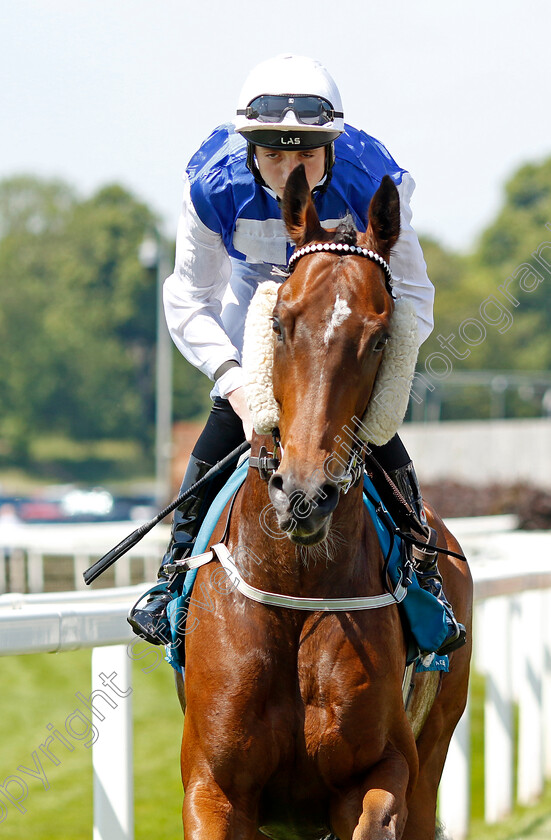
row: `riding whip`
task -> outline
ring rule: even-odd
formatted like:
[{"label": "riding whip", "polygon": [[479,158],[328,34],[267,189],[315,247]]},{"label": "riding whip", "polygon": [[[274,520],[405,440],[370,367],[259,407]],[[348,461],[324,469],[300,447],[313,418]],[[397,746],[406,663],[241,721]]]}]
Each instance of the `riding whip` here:
[{"label": "riding whip", "polygon": [[129,535],[97,561],[83,573],[84,580],[87,585],[91,583],[142,539],[154,526],[160,522],[201,486],[228,467],[250,448],[250,443],[245,441],[212,467],[206,474],[148,522],[143,524]]}]

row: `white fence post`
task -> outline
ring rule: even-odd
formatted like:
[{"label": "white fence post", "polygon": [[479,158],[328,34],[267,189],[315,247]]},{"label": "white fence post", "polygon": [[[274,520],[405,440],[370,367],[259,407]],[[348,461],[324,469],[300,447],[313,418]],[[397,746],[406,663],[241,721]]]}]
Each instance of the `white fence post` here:
[{"label": "white fence post", "polygon": [[10,591],[22,593],[26,591],[25,568],[25,552],[21,549],[15,549],[10,553],[9,564],[9,573]]},{"label": "white fence post", "polygon": [[6,572],[7,560],[8,556],[7,552],[0,547],[0,594],[6,593],[7,589],[7,577]]},{"label": "white fence post", "polygon": [[486,693],[484,711],[485,748],[484,755],[485,803],[485,820],[489,823],[498,822],[511,812],[513,804],[513,767],[514,745],[513,709],[511,691],[511,635],[510,630],[511,620],[510,597],[492,597],[485,602],[483,636],[486,641],[484,660],[486,680]]},{"label": "white fence post", "polygon": [[91,564],[90,555],[78,553],[74,555],[73,565],[74,585],[76,591],[86,591],[87,587],[83,578],[83,574]]},{"label": "white fence post", "polygon": [[131,664],[125,644],[112,647],[94,648],[92,654],[92,693],[89,699],[92,706],[93,720],[99,734],[93,746],[94,806],[94,823],[93,840],[134,840],[133,788],[132,707]]},{"label": "white fence post", "polygon": [[518,767],[518,801],[524,805],[532,804],[543,791],[543,726],[542,705],[543,633],[542,596],[541,591],[527,591],[522,594],[522,645],[524,666],[519,696],[519,744]]},{"label": "white fence post", "polygon": [[439,789],[439,817],[445,828],[447,836],[452,840],[466,840],[469,828],[470,800],[469,788],[470,784],[470,713],[469,702],[452,736]]},{"label": "white fence post", "polygon": [[551,779],[551,590],[545,590],[542,595],[544,615],[543,636],[544,650],[543,654],[544,658],[543,683],[543,720],[545,729],[544,734],[544,774],[546,779]]},{"label": "white fence post", "polygon": [[131,556],[127,554],[120,558],[115,565],[114,570],[115,586],[130,586],[131,582]]},{"label": "white fence post", "polygon": [[28,587],[30,593],[39,593],[44,591],[44,570],[43,557],[42,553],[35,551],[29,551],[27,557],[27,565]]}]

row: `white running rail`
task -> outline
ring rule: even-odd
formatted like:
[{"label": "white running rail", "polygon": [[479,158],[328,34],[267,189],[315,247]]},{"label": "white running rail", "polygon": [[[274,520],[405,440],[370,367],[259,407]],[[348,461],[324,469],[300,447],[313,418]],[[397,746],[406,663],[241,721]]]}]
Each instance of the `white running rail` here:
[{"label": "white running rail", "polygon": [[[449,523],[471,561],[475,583],[474,665],[486,678],[485,733],[485,809],[487,822],[498,822],[510,812],[513,804],[513,779],[516,774],[519,801],[526,804],[536,801],[551,770],[551,533],[514,532],[512,520],[500,517],[481,520],[456,520]],[[83,592],[26,595],[8,594],[0,596],[0,655],[92,648],[92,692],[103,692],[107,675],[116,673],[130,695],[131,673],[128,645],[134,638],[125,618],[129,607],[144,589],[140,586]],[[132,726],[131,698],[127,698],[101,722],[101,735],[93,745],[94,787],[94,840],[133,840]],[[467,710],[454,735],[440,789],[440,816],[451,840],[466,840],[469,822],[469,716]],[[514,767],[513,707],[517,702],[519,710],[518,764]]]},{"label": "white running rail", "polygon": [[[51,570],[60,558],[68,558],[72,566],[73,586],[75,590],[86,590],[82,575],[84,570],[140,525],[141,521],[110,522],[106,523],[32,524],[0,520],[0,594],[9,591],[39,593],[45,589],[46,568]],[[132,568],[139,568],[139,579],[155,579],[157,570],[169,539],[169,525],[160,524],[142,538],[139,543],[117,561],[114,567],[114,586],[130,586]]]}]

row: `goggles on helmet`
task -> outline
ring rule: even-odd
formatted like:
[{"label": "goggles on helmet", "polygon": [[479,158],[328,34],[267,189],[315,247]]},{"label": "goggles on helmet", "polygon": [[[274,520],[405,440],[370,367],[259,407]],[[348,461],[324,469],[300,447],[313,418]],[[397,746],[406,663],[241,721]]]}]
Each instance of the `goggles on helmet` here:
[{"label": "goggles on helmet", "polygon": [[249,119],[267,123],[281,123],[286,115],[291,110],[300,124],[315,126],[322,126],[339,118],[343,118],[343,112],[335,111],[329,101],[325,98],[313,95],[281,95],[263,94],[253,99],[245,110],[237,110],[237,115],[242,115]]}]

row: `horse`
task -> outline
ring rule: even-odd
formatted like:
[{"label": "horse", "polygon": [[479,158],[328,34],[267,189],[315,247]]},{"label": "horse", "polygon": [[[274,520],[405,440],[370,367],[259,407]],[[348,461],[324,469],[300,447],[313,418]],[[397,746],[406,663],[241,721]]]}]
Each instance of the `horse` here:
[{"label": "horse", "polygon": [[[406,710],[403,691],[407,638],[396,602],[379,608],[335,611],[319,608],[318,601],[386,592],[383,553],[362,499],[362,487],[350,465],[354,453],[342,430],[366,417],[391,331],[395,305],[388,282],[388,259],[399,234],[399,197],[392,180],[386,176],[370,202],[367,231],[345,247],[351,236],[321,228],[302,166],[290,174],[283,199],[283,218],[299,254],[290,277],[276,287],[273,312],[269,321],[272,389],[266,411],[277,415],[265,424],[266,430],[277,420],[278,435],[271,437],[257,418],[250,458],[266,468],[251,469],[212,538],[221,539],[243,578],[257,589],[300,599],[318,599],[310,609],[293,609],[250,600],[233,586],[220,586],[220,561],[198,568],[194,591],[203,593],[191,602],[187,616],[185,684],[178,674],[177,691],[185,714],[181,754],[185,840],[435,840],[437,791],[449,743],[467,700],[473,582],[466,562],[441,554],[440,567],[448,599],[467,630],[468,643],[451,654],[448,674],[417,674]],[[461,548],[433,509],[426,506],[429,524],[437,531],[439,546],[460,554]],[[276,442],[278,459],[264,455]]]}]

